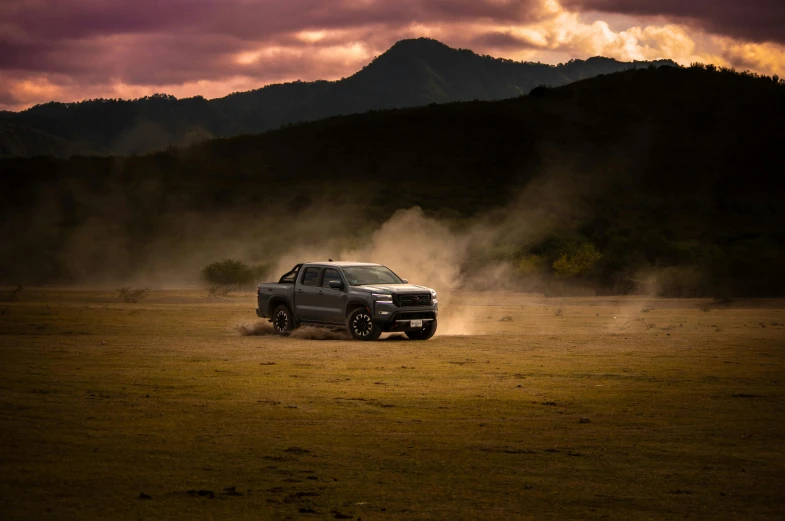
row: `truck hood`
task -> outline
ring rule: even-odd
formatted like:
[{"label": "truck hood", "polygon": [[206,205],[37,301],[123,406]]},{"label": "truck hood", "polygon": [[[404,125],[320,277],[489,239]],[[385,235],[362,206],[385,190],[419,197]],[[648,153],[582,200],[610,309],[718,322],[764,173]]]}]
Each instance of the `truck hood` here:
[{"label": "truck hood", "polygon": [[374,293],[386,293],[395,294],[418,293],[430,293],[431,289],[426,287],[408,284],[385,284],[381,285],[368,285],[358,286],[355,288]]}]

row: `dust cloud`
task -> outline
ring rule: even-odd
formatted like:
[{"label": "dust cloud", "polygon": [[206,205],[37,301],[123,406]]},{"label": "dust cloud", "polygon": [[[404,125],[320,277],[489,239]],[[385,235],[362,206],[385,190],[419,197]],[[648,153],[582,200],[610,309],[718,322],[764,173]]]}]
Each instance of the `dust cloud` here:
[{"label": "dust cloud", "polygon": [[573,197],[566,197],[556,177],[550,177],[531,184],[508,206],[463,222],[451,221],[429,216],[419,207],[398,210],[359,244],[346,247],[335,236],[320,244],[296,245],[276,262],[276,273],[283,273],[299,262],[333,260],[372,262],[384,264],[412,284],[430,287],[436,290],[440,311],[437,335],[469,335],[475,332],[471,311],[464,309],[455,309],[452,304],[455,293],[462,290],[481,291],[513,291],[522,289],[511,259],[516,250],[540,240],[556,226],[568,226],[580,219],[583,210]]},{"label": "dust cloud", "polygon": [[260,321],[248,322],[242,322],[235,325],[235,329],[240,336],[262,336],[275,335],[276,333],[271,323],[267,321],[258,320]]},{"label": "dust cloud", "polygon": [[[569,183],[558,171],[537,177],[496,209],[470,217],[441,217],[417,207],[401,208],[385,216],[373,215],[366,202],[334,194],[322,194],[296,206],[288,202],[266,202],[256,208],[250,203],[217,211],[199,212],[187,201],[178,202],[178,194],[172,194],[164,210],[150,209],[150,222],[140,222],[136,205],[120,189],[99,194],[75,184],[72,191],[93,214],[71,228],[63,227],[65,208],[43,187],[38,195],[32,222],[0,224],[10,243],[17,244],[0,255],[4,278],[9,285],[44,278],[62,283],[108,287],[182,288],[200,286],[201,268],[220,259],[233,258],[263,269],[263,280],[275,280],[297,263],[331,259],[383,263],[411,283],[436,289],[440,310],[438,334],[473,334],[469,313],[452,305],[458,291],[509,291],[522,290],[513,260],[516,253],[542,239],[556,227],[571,227],[584,216],[579,185],[572,176]],[[260,326],[247,325],[237,326],[241,334],[261,335],[270,333]],[[152,181],[138,189],[155,195],[163,189]],[[50,247],[32,243],[30,238],[47,243]]]}]

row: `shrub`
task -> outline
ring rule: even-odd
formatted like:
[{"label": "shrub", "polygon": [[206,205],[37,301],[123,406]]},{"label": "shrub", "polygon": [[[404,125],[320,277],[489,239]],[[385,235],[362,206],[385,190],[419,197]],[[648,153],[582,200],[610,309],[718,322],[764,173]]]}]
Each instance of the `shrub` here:
[{"label": "shrub", "polygon": [[254,270],[243,262],[233,259],[224,259],[224,260],[211,263],[202,269],[202,278],[207,282],[215,286],[246,286],[253,283],[255,275]]},{"label": "shrub", "polygon": [[553,264],[554,275],[565,278],[587,275],[591,273],[598,262],[602,259],[602,255],[594,245],[589,243],[584,243],[571,255],[564,253]]}]

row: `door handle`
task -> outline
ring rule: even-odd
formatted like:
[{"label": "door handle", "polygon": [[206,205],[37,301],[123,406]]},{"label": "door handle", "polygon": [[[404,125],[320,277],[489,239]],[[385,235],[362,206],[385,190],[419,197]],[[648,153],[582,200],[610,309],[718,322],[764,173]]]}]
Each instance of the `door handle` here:
[{"label": "door handle", "polygon": [[303,293],[303,290],[302,289],[298,289],[297,293],[298,292],[299,293]]},{"label": "door handle", "polygon": [[319,291],[318,294],[319,295],[323,295],[324,294],[323,291]]}]

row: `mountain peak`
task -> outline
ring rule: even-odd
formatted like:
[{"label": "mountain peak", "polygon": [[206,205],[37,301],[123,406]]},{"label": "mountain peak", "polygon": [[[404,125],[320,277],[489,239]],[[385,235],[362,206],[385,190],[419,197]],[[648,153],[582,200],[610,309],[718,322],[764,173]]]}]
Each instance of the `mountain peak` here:
[{"label": "mountain peak", "polygon": [[413,51],[427,49],[456,50],[435,39],[424,37],[419,38],[403,39],[396,42],[387,52],[398,51]]},{"label": "mountain peak", "polygon": [[[557,86],[594,76],[648,66],[649,62],[626,63],[599,57],[556,65],[507,60],[477,54],[467,49],[456,49],[430,38],[402,39],[359,72],[343,80],[331,82],[319,81],[272,85],[253,91],[238,93],[208,101],[201,98],[182,99],[160,94],[132,101],[96,100],[74,104],[51,103],[20,113],[0,114],[0,156],[45,154],[64,155],[75,153],[110,153],[127,154],[142,153],[190,140],[192,136],[228,136],[257,133],[292,123],[375,110],[421,106],[430,104],[477,100],[491,101],[525,95],[539,85]],[[46,147],[37,136],[47,136]],[[28,129],[27,134],[19,131],[21,127]],[[63,148],[60,143],[71,143]]]},{"label": "mountain peak", "polygon": [[423,58],[429,60],[447,59],[446,57],[457,54],[459,51],[437,40],[424,37],[420,38],[399,40],[378,58],[388,57],[403,58]]}]

